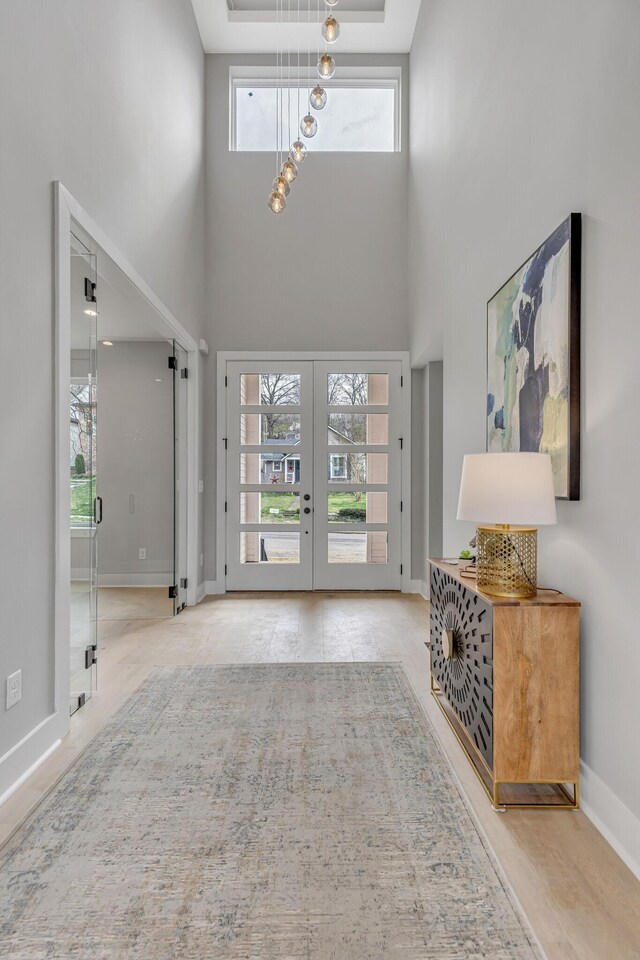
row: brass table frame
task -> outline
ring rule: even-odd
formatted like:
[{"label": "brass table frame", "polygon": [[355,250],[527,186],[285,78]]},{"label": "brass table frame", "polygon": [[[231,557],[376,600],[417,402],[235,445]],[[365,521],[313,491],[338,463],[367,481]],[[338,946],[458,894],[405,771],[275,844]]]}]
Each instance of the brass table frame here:
[{"label": "brass table frame", "polygon": [[[508,783],[495,780],[490,769],[484,760],[474,749],[462,724],[445,709],[444,703],[448,703],[443,692],[430,672],[430,685],[431,693],[454,735],[465,752],[477,777],[496,811],[505,812],[509,809],[536,809],[575,810],[579,809],[579,781],[568,781],[573,790],[573,795],[568,791],[566,782],[539,780]],[[566,802],[547,803],[543,801],[526,803],[522,802],[500,801],[500,786],[527,786],[544,785],[555,786],[564,798]]]}]

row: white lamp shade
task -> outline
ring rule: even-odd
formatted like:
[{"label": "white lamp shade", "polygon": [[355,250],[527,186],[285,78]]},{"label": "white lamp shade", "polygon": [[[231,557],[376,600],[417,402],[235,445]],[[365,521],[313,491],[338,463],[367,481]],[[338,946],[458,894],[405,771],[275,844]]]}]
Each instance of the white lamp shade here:
[{"label": "white lamp shade", "polygon": [[487,524],[501,524],[535,526],[557,523],[555,496],[551,460],[549,454],[529,453],[486,453],[465,455],[463,464],[457,518]]}]

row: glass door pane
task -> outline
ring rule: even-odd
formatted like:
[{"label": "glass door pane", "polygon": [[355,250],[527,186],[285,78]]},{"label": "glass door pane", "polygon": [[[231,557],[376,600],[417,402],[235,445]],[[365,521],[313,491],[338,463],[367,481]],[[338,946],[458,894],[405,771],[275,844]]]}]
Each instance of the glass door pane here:
[{"label": "glass door pane", "polygon": [[101,516],[101,503],[97,488],[97,302],[95,294],[97,277],[96,256],[90,253],[81,241],[71,236],[70,392],[70,545],[71,567],[70,598],[70,712],[74,712],[93,694],[96,684],[97,637],[97,532]]},{"label": "glass door pane", "polygon": [[314,587],[319,589],[400,589],[400,498],[401,494],[400,453],[400,398],[401,366],[399,361],[316,361],[315,366],[315,462]]},{"label": "glass door pane", "polygon": [[174,617],[175,551],[174,522],[175,487],[174,472],[174,375],[169,363],[173,361],[173,344],[163,339],[153,340],[109,338],[105,336],[114,322],[114,311],[106,301],[101,305],[98,362],[100,372],[100,468],[99,491],[104,500],[104,519],[99,532],[99,628],[108,631],[108,621]]}]

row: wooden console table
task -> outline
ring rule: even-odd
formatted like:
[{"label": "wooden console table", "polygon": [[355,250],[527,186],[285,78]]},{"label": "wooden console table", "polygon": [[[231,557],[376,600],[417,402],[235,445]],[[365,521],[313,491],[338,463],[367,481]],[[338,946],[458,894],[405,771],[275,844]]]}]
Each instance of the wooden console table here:
[{"label": "wooden console table", "polygon": [[432,693],[467,754],[495,809],[522,807],[577,809],[579,802],[579,602],[553,591],[539,591],[535,597],[524,600],[496,597],[478,590],[474,579],[462,575],[456,565],[440,560],[430,560],[430,668]]}]

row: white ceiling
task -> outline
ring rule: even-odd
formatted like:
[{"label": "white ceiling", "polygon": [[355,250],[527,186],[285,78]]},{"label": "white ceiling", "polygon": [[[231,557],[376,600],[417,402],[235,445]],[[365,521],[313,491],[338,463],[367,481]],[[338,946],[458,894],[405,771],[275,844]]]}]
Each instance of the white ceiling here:
[{"label": "white ceiling", "polygon": [[[289,46],[306,51],[308,43],[316,51],[320,28],[313,0],[309,0],[314,19],[311,23],[299,22],[273,22],[273,12],[260,3],[233,3],[229,0],[191,0],[206,53],[273,53]],[[330,47],[331,52],[338,60],[340,53],[407,53],[410,49],[421,0],[385,0],[383,13],[377,3],[368,4],[369,9],[354,9],[357,5],[345,1],[345,9],[341,16],[340,2],[330,10],[341,24],[341,34],[337,42]],[[323,20],[328,9],[322,0],[320,15]],[[282,0],[281,5],[288,16],[289,0]],[[290,0],[291,11],[297,11],[297,0]]]}]

